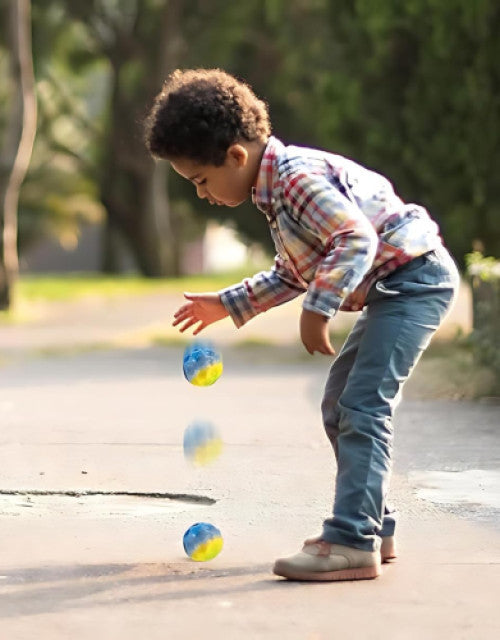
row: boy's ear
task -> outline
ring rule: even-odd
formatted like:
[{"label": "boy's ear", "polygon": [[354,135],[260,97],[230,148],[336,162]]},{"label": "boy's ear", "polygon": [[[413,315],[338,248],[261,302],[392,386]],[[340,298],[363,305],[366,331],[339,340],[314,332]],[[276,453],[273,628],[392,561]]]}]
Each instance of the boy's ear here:
[{"label": "boy's ear", "polygon": [[234,166],[239,167],[244,167],[248,160],[248,151],[243,145],[235,143],[228,148],[226,157],[229,162]]}]

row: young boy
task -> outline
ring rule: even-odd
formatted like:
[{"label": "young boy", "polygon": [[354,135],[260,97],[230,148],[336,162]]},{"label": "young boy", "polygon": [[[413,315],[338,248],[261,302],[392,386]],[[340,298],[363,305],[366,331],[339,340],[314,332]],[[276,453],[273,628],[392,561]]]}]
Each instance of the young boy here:
[{"label": "young boy", "polygon": [[275,561],[274,573],[295,580],[336,580],[377,578],[382,562],[395,557],[395,517],[386,500],[390,476],[393,434],[392,418],[403,384],[452,304],[458,281],[457,269],[441,241],[438,228],[424,208],[402,202],[387,179],[341,156],[312,149],[284,145],[272,135],[266,106],[246,84],[219,70],[177,70],[166,81],[147,120],[146,141],[152,156],[169,160],[174,170],[195,185],[197,195],[213,204],[235,207],[251,196],[258,209],[266,216],[277,252],[273,267],[219,292],[186,295],[187,302],[175,314],[174,324],[184,331],[193,326],[195,335],[211,324],[229,315],[239,328],[256,315],[305,293],[300,320],[300,337],[308,353],[335,354],[328,335],[328,323],[338,310],[363,311],[330,369],[322,404],[323,421],[338,462],[333,517],[324,521],[322,535],[306,541],[298,554]]}]

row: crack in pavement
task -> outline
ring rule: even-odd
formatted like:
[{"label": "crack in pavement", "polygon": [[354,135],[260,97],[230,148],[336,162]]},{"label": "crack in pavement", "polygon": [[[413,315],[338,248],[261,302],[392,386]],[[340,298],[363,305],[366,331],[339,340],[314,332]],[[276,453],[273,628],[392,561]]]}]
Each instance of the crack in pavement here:
[{"label": "crack in pavement", "polygon": [[207,496],[191,494],[177,493],[144,492],[132,491],[121,491],[87,490],[80,491],[70,490],[0,490],[0,496],[56,496],[73,497],[98,496],[117,496],[140,497],[155,499],[165,499],[182,502],[210,505],[215,504],[216,500]]}]

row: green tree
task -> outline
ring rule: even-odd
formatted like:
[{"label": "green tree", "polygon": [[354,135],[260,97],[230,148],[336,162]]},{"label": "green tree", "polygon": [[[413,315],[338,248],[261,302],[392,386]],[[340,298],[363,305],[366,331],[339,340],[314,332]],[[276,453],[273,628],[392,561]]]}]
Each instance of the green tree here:
[{"label": "green tree", "polygon": [[[310,97],[322,67],[326,68],[329,45],[330,29],[324,18],[327,0],[258,0],[246,3],[229,3],[224,0],[207,0],[199,3],[199,9],[196,13],[196,45],[186,50],[181,62],[183,67],[220,67],[248,81],[259,96],[268,101],[275,134],[290,142],[309,144],[314,143],[316,133],[314,111],[311,107]],[[191,208],[201,217],[208,217],[233,224],[245,241],[257,242],[272,250],[272,245],[265,217],[257,212],[249,201],[235,210],[211,207],[205,202],[196,201],[192,187],[174,175],[171,180],[171,195],[189,202]]]},{"label": "green tree", "polygon": [[[245,14],[229,39],[218,38],[207,61],[225,67],[249,80],[259,94],[268,99],[275,132],[289,142],[315,145],[342,153],[386,174],[405,199],[426,205],[441,225],[445,240],[461,263],[474,240],[480,240],[487,254],[500,255],[500,227],[497,210],[500,206],[500,188],[493,168],[499,163],[500,147],[500,41],[497,36],[500,25],[500,5],[492,0],[409,0],[403,4],[397,0],[263,0],[245,5]],[[239,228],[250,237],[265,237],[265,227],[244,209],[235,215]],[[233,5],[225,13],[226,22],[217,20],[227,32],[241,9]]]},{"label": "green tree", "polygon": [[497,63],[500,53],[500,6],[493,0],[446,0],[413,0],[403,3],[392,0],[331,1],[328,19],[336,52],[331,67],[323,69],[313,91],[312,100],[316,111],[317,139],[388,174],[405,198],[425,204],[439,220],[446,240],[459,260],[470,250],[472,239],[480,239],[488,254],[500,255],[500,228],[497,211],[500,204],[500,189],[492,168],[498,164],[500,151],[500,70]]},{"label": "green tree", "polygon": [[[107,271],[117,271],[120,267],[117,255],[123,243],[132,254],[138,268],[144,275],[155,276],[179,273],[183,228],[192,224],[185,202],[172,204],[168,189],[169,176],[167,163],[156,163],[148,156],[143,142],[142,120],[168,73],[178,66],[188,66],[193,58],[191,51],[195,49],[201,61],[212,45],[213,30],[207,28],[218,3],[183,0],[98,0],[68,3],[52,0],[49,5],[63,13],[64,30],[58,32],[57,41],[69,44],[63,55],[67,69],[91,79],[89,69],[99,67],[98,93],[102,95],[102,80],[105,84],[104,104],[96,119],[97,126],[87,126],[92,151],[83,155],[72,150],[59,139],[57,143],[58,150],[80,163],[80,171],[95,183],[98,196],[105,210],[103,268]],[[88,95],[83,104],[84,114],[73,111],[73,119],[90,123]],[[53,93],[65,93],[53,74],[46,75]],[[45,14],[40,12],[40,19],[45,21]],[[61,112],[55,118],[60,121]]]},{"label": "green tree", "polygon": [[33,45],[37,82],[38,107],[38,127],[30,169],[21,191],[19,223],[19,250],[22,258],[24,251],[42,238],[54,237],[69,250],[77,244],[81,227],[87,223],[95,223],[104,220],[104,209],[99,200],[97,185],[98,172],[97,151],[102,134],[102,117],[106,96],[106,70],[102,62],[97,60],[81,69],[74,67],[72,60],[74,51],[84,47],[84,33],[77,25],[67,21],[62,3],[48,2],[42,6],[37,2],[33,7]]},{"label": "green tree", "polygon": [[498,254],[500,242],[496,211],[500,197],[494,173],[499,145],[499,42],[497,36],[500,10],[492,0],[407,0],[257,0],[247,3],[229,3],[223,0],[74,0],[48,0],[34,5],[35,45],[40,101],[40,124],[31,172],[23,189],[20,228],[25,241],[41,226],[35,220],[48,224],[71,237],[81,219],[96,219],[105,212],[105,269],[119,269],[116,247],[127,246],[143,274],[177,273],[183,238],[195,217],[200,227],[207,218],[231,219],[245,239],[270,242],[266,222],[249,203],[235,211],[210,207],[196,199],[192,188],[168,171],[168,163],[155,163],[147,156],[142,139],[142,120],[165,77],[174,67],[219,66],[248,80],[259,95],[268,99],[275,133],[289,142],[314,145],[343,153],[388,175],[404,198],[426,205],[441,224],[445,238],[458,258],[468,251],[473,238],[481,239],[487,253]]},{"label": "green tree", "polygon": [[178,64],[180,51],[183,45],[181,19],[185,4],[178,0],[168,2],[123,0],[96,0],[92,2],[67,3],[66,8],[69,17],[78,23],[85,33],[86,49],[73,51],[73,62],[81,66],[98,59],[106,61],[107,68],[108,96],[101,138],[98,145],[97,168],[99,197],[106,211],[103,270],[114,271],[118,269],[116,254],[117,243],[123,241],[130,250],[140,271],[145,275],[154,276],[176,273],[178,269],[178,246],[167,193],[166,169],[163,165],[154,163],[147,155],[142,139],[140,123],[145,107],[165,74]]}]

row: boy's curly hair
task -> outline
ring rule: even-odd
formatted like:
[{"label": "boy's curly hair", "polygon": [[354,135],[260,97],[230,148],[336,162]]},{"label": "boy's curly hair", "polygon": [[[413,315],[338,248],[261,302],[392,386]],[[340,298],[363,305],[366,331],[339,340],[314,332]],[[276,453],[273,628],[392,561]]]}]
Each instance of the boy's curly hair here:
[{"label": "boy's curly hair", "polygon": [[227,149],[239,141],[266,141],[271,131],[269,116],[266,104],[256,96],[248,85],[220,69],[207,69],[181,70],[177,69],[168,77],[157,97],[146,121],[145,139],[147,148],[153,156],[167,159],[188,158],[199,163],[220,166],[224,163]]}]

